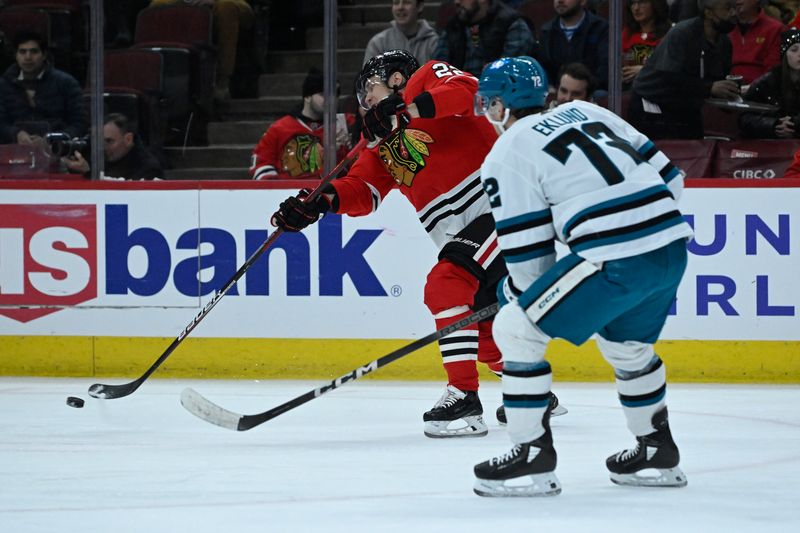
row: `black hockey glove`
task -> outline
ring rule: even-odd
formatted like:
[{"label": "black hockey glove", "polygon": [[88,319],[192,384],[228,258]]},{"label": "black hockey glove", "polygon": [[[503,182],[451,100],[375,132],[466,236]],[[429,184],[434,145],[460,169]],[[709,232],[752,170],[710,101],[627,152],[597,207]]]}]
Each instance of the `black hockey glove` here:
[{"label": "black hockey glove", "polygon": [[273,214],[270,221],[273,226],[281,228],[286,231],[291,232],[299,232],[311,224],[315,223],[321,217],[332,207],[325,195],[321,194],[309,203],[304,201],[310,194],[312,190],[308,188],[304,188],[295,196],[291,196],[281,203],[278,210]]},{"label": "black hockey glove", "polygon": [[397,127],[404,127],[410,120],[409,114],[405,111],[406,105],[401,96],[394,92],[366,112],[363,118],[364,134],[368,141],[372,142],[384,139],[394,130],[393,118],[397,117]]}]

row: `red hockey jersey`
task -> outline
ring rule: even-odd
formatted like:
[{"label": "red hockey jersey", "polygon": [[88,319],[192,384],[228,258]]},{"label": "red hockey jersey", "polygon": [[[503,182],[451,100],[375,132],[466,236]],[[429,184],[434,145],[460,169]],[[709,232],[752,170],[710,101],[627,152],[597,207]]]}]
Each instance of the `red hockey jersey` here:
[{"label": "red hockey jersey", "polygon": [[434,118],[413,118],[406,128],[393,134],[375,148],[364,150],[347,175],[333,182],[339,201],[339,213],[358,216],[374,212],[388,193],[395,187],[414,205],[422,225],[439,248],[451,237],[480,215],[490,211],[487,197],[483,191],[479,175],[481,164],[498,136],[485,117],[475,116],[472,103],[478,86],[476,78],[440,61],[429,61],[411,76],[401,96],[408,105],[422,92],[431,94],[435,109]]},{"label": "red hockey jersey", "polygon": [[627,61],[627,65],[643,65],[647,59],[653,52],[655,48],[661,41],[663,37],[657,37],[652,33],[638,32],[634,32],[626,27],[622,32],[622,37],[621,44],[623,55],[629,54]]},{"label": "red hockey jersey", "polygon": [[[252,178],[257,180],[268,179],[320,178],[323,168],[324,149],[322,145],[323,135],[323,122],[307,122],[305,118],[299,115],[286,115],[278,120],[264,133],[253,151],[249,171]],[[337,119],[337,139],[347,137],[349,127],[354,124],[355,118],[352,114],[338,114]],[[342,143],[337,152],[337,159],[341,160],[347,153],[349,146]]]}]

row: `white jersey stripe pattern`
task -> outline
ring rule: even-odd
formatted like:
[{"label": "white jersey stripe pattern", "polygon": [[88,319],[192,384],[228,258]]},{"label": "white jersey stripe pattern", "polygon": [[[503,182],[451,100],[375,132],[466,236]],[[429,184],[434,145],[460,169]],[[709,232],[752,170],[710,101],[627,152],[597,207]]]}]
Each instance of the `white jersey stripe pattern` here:
[{"label": "white jersey stripe pattern", "polygon": [[444,364],[459,361],[476,361],[479,341],[479,333],[476,328],[471,330],[462,330],[445,337],[439,341],[439,345]]},{"label": "white jersey stripe pattern", "polygon": [[470,307],[466,306],[460,306],[447,309],[435,314],[434,317],[436,320],[449,318],[460,315],[469,311],[470,311]]},{"label": "white jersey stripe pattern", "polygon": [[440,250],[450,237],[454,236],[470,222],[482,214],[491,212],[487,197],[482,188],[478,170],[468,176],[459,184],[447,192],[435,198],[423,208],[417,211],[417,215],[423,227]]}]

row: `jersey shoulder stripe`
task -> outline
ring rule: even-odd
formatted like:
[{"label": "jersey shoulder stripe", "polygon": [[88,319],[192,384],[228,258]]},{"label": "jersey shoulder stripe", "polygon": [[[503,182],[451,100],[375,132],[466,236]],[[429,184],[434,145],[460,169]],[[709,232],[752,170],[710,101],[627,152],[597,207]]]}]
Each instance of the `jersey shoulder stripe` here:
[{"label": "jersey shoulder stripe", "polygon": [[546,256],[555,253],[554,239],[549,240],[518,247],[503,249],[503,255],[507,263],[520,263]]},{"label": "jersey shoulder stripe", "polygon": [[639,223],[585,235],[577,238],[569,242],[570,249],[576,253],[592,248],[622,243],[657,234],[671,228],[685,223],[682,214],[676,209]]},{"label": "jersey shoulder stripe", "polygon": [[496,222],[497,231],[499,236],[509,235],[510,234],[535,228],[544,225],[552,223],[553,219],[550,209],[546,209],[515,216],[501,221]]},{"label": "jersey shoulder stripe", "polygon": [[563,229],[564,239],[568,239],[579,226],[582,223],[598,218],[648,205],[665,198],[673,198],[669,190],[665,185],[658,185],[624,196],[612,199],[589,207],[581,211],[575,215],[564,224]]}]

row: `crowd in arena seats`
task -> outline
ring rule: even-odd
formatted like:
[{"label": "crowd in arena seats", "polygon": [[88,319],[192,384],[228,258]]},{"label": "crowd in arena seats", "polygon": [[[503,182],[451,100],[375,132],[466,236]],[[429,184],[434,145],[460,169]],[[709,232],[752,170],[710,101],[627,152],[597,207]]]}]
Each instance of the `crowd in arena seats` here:
[{"label": "crowd in arena seats", "polygon": [[[791,142],[800,137],[800,0],[623,0],[620,65],[623,88],[621,115],[655,140],[735,141],[742,138]],[[136,145],[149,148],[163,167],[167,162],[162,151],[166,145],[205,144],[206,123],[219,118],[232,99],[255,96],[259,73],[265,73],[267,45],[285,49],[303,49],[306,29],[323,25],[322,1],[284,2],[260,0],[105,0],[105,113],[123,115]],[[532,55],[544,65],[552,85],[552,103],[579,98],[607,105],[609,50],[608,0],[439,0],[385,0],[387,26],[365,43],[364,60],[395,47],[410,50],[422,64],[429,59],[442,60],[476,76],[492,60],[505,56]],[[87,4],[79,0],[0,0],[0,26],[4,50],[0,88],[0,143],[47,147],[46,133],[62,133],[77,140],[88,133],[88,98],[89,16]],[[44,59],[39,68],[30,61],[35,52],[19,45],[18,34],[29,40],[31,31]],[[297,110],[279,110],[316,126],[317,116],[305,114],[305,90]],[[62,172],[84,166],[73,160],[60,162]],[[350,115],[348,133],[358,136],[359,122]],[[338,6],[358,6],[360,0],[341,0]],[[272,178],[290,176],[277,168]],[[794,147],[787,144],[787,165]],[[718,172],[720,165],[709,165],[709,172]],[[721,153],[715,147],[712,160]]]}]

